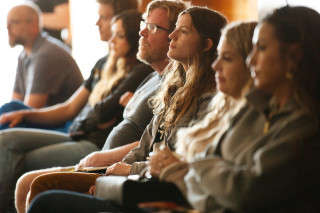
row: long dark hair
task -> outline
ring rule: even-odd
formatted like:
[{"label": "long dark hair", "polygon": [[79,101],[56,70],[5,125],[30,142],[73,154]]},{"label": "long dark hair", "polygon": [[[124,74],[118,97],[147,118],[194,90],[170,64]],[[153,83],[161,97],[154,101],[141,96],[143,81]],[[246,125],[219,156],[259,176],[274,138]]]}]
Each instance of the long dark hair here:
[{"label": "long dark hair", "polygon": [[299,44],[299,54],[301,54],[299,60],[291,61],[294,65],[290,71],[293,77],[292,78],[294,86],[294,94],[295,96],[302,106],[306,106],[313,111],[320,113],[320,26],[320,14],[314,10],[310,8],[299,6],[295,7],[285,6],[274,11],[265,17],[262,21],[271,24],[274,28],[275,37],[279,40],[281,44],[280,51],[288,51],[287,46],[291,44]]},{"label": "long dark hair", "polygon": [[[173,59],[164,71],[163,82],[160,89],[154,97],[150,100],[150,105],[154,108],[154,114],[162,114],[164,119],[163,128],[166,129],[175,125],[187,112],[195,107],[200,96],[206,93],[213,93],[215,89],[214,73],[211,68],[211,65],[215,58],[216,48],[220,38],[222,28],[226,25],[227,21],[223,15],[211,9],[203,7],[192,7],[182,12],[180,16],[184,14],[190,14],[192,20],[192,24],[195,28],[201,38],[201,42],[197,50],[193,50],[196,52],[189,70],[185,70],[181,63],[174,60]],[[208,51],[201,51],[205,48],[208,37],[212,40],[214,44]]]},{"label": "long dark hair", "polygon": [[125,37],[129,44],[130,49],[125,57],[118,58],[110,53],[107,60],[106,64],[103,69],[101,73],[101,78],[96,85],[93,90],[89,98],[89,102],[91,106],[93,106],[104,98],[108,96],[111,92],[132,69],[137,62],[136,54],[138,50],[139,30],[140,21],[142,20],[141,13],[135,10],[127,10],[113,17],[112,24],[113,24],[118,20],[122,20],[122,26],[125,32]]},{"label": "long dark hair", "polygon": [[112,22],[113,25],[117,20],[122,20],[122,27],[124,28],[126,40],[127,40],[130,46],[130,49],[128,53],[128,56],[137,57],[135,56],[138,50],[139,33],[140,27],[140,23],[142,20],[142,14],[139,12],[135,10],[128,10],[126,11],[121,13],[113,17]]}]

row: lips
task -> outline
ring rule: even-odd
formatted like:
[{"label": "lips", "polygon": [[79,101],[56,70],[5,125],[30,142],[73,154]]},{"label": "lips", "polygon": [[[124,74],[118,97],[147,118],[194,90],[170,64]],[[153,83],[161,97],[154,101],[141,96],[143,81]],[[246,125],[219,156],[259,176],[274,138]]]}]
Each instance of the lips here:
[{"label": "lips", "polygon": [[220,76],[215,75],[217,76],[215,76],[215,81],[218,82],[224,82],[225,80],[226,79]]},{"label": "lips", "polygon": [[175,48],[176,48],[175,44],[174,46],[172,42],[170,42],[169,48],[172,48],[170,49]]}]

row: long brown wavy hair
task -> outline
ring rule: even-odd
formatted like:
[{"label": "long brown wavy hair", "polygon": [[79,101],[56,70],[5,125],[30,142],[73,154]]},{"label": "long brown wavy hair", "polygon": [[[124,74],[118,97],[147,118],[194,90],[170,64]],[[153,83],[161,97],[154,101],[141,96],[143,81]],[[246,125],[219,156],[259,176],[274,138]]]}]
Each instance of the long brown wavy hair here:
[{"label": "long brown wavy hair", "polygon": [[[184,14],[189,14],[192,20],[192,24],[200,36],[201,40],[199,47],[196,51],[195,57],[194,57],[189,70],[184,70],[183,65],[175,60],[171,60],[164,72],[161,87],[155,96],[151,98],[149,103],[154,110],[154,114],[163,115],[163,122],[161,127],[165,130],[177,124],[177,123],[186,112],[196,106],[198,98],[205,93],[213,93],[215,89],[214,73],[211,68],[211,64],[215,58],[216,49],[220,38],[220,30],[226,25],[227,21],[225,17],[216,11],[203,7],[191,7],[180,13],[180,16]],[[213,46],[207,51],[203,51],[208,38],[213,41]]]}]

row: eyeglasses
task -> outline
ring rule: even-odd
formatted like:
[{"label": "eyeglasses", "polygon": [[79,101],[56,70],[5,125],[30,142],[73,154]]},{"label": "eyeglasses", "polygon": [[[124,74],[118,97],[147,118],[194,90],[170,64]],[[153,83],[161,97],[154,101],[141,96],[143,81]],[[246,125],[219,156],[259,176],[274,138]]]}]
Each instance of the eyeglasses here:
[{"label": "eyeglasses", "polygon": [[166,31],[170,33],[171,31],[167,29],[152,23],[147,23],[143,21],[141,21],[140,24],[140,30],[142,30],[146,28],[147,28],[148,32],[151,34],[152,34],[156,33],[157,29],[161,29]]}]

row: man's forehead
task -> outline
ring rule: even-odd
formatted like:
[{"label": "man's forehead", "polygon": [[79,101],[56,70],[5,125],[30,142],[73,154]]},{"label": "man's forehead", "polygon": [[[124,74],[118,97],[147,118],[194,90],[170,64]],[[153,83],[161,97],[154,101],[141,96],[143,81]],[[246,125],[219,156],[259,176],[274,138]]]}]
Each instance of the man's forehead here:
[{"label": "man's forehead", "polygon": [[146,20],[148,23],[152,23],[163,26],[167,26],[169,25],[168,14],[167,10],[160,8],[154,8],[149,14],[149,15]]},{"label": "man's forehead", "polygon": [[113,7],[109,4],[100,4],[99,9],[100,16],[101,15],[108,17],[110,16],[113,17],[114,15]]}]

